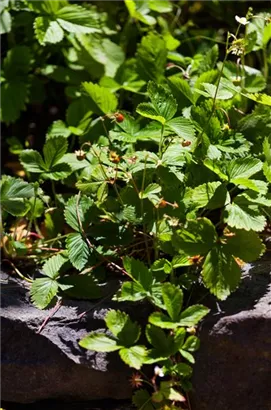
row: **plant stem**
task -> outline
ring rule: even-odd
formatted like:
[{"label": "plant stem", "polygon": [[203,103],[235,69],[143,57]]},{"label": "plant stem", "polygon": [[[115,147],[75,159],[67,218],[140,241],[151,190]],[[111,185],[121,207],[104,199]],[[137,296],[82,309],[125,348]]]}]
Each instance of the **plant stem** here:
[{"label": "plant stem", "polygon": [[161,160],[162,156],[162,148],[163,144],[164,130],[164,124],[162,124],[161,131],[161,135],[159,145],[159,157]]}]

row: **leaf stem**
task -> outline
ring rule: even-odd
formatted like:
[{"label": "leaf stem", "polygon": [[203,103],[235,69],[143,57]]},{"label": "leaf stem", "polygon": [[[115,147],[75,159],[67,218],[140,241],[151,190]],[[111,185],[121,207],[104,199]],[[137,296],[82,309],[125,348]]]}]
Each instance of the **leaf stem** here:
[{"label": "leaf stem", "polygon": [[159,158],[162,159],[162,148],[163,144],[164,130],[164,124],[162,124],[161,131],[161,133],[159,145]]}]

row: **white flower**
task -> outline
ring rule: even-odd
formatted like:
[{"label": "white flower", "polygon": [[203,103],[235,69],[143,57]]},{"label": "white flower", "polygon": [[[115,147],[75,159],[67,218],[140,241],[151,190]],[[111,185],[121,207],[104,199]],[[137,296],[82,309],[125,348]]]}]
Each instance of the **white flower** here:
[{"label": "white flower", "polygon": [[240,17],[236,15],[235,18],[236,21],[240,24],[245,25],[249,24],[249,21],[245,18],[247,17]]},{"label": "white flower", "polygon": [[155,366],[154,371],[155,375],[160,377],[164,377],[164,374],[162,370],[159,366]]}]

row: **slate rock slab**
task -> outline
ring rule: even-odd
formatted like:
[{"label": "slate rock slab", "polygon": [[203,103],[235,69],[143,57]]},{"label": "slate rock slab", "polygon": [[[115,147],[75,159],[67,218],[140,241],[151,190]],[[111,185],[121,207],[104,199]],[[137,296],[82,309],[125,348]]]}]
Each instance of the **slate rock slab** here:
[{"label": "slate rock slab", "polygon": [[[106,331],[103,319],[108,309],[117,307],[110,299],[98,302],[67,300],[47,323],[40,334],[36,334],[39,327],[50,312],[50,310],[40,311],[29,303],[29,289],[19,280],[11,279],[2,274],[1,344],[2,354],[2,400],[7,402],[28,403],[46,399],[71,400],[126,399],[131,398],[131,388],[129,384],[129,380],[132,370],[122,363],[117,353],[110,354],[100,353],[85,350],[78,345],[79,340],[93,330]],[[118,281],[110,283],[110,293],[118,288]],[[88,309],[92,309],[79,321],[78,316]],[[145,314],[144,308],[137,309],[138,317]],[[123,310],[133,314],[125,305]],[[122,309],[119,303],[117,309]]]},{"label": "slate rock slab", "polygon": [[194,368],[193,385],[195,389],[192,398],[192,410],[271,410],[271,280],[271,260],[270,256],[252,265],[247,265],[243,275],[243,279],[240,289],[234,293],[224,302],[219,304],[222,311],[221,313],[212,311],[202,325],[199,336],[201,341],[201,346],[196,358],[196,363]]}]

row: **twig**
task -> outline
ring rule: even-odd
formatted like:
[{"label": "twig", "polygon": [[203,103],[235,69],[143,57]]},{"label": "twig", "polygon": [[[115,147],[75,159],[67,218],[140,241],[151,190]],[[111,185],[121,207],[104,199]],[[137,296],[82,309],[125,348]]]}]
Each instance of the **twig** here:
[{"label": "twig", "polygon": [[54,308],[53,308],[49,314],[45,319],[39,328],[36,333],[38,334],[41,333],[41,332],[52,317],[59,309],[60,308],[62,303],[62,299],[60,299],[56,304]]}]

